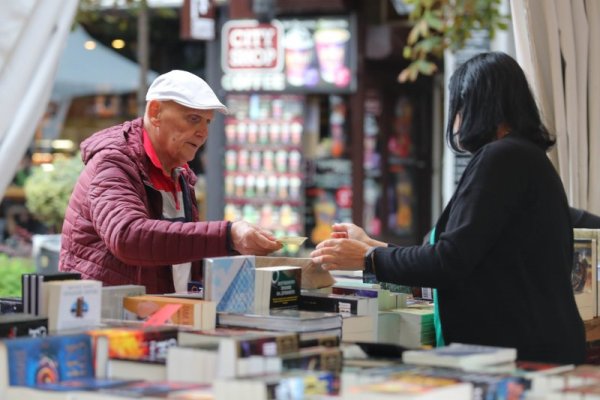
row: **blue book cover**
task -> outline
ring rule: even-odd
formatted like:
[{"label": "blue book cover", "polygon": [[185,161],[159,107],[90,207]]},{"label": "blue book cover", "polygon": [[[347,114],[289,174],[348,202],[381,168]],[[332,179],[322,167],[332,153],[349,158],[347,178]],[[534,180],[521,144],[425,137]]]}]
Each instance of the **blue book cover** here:
[{"label": "blue book cover", "polygon": [[26,386],[33,387],[43,383],[54,383],[69,380],[91,378],[95,376],[91,337],[85,334],[51,336],[32,338],[20,338],[3,341],[6,348],[9,370],[9,385],[14,386]]},{"label": "blue book cover", "polygon": [[245,313],[250,313],[254,311],[255,273],[255,256],[232,256],[230,257],[224,257],[208,258],[204,259],[204,299],[217,302],[217,312]]}]

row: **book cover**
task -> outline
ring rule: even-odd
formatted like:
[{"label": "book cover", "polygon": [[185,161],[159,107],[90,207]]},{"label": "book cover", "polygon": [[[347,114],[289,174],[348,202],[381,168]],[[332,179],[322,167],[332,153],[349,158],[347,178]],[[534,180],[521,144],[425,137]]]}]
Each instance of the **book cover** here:
[{"label": "book cover", "polygon": [[290,309],[275,309],[265,313],[255,314],[218,313],[218,326],[229,326],[268,330],[294,332],[308,332],[339,329],[341,332],[342,324],[342,318],[340,314]]},{"label": "book cover", "polygon": [[100,281],[88,280],[66,280],[60,281],[43,282],[48,298],[48,325],[50,331],[58,331],[67,329],[86,328],[100,325],[101,319],[101,304],[102,284]]},{"label": "book cover", "polygon": [[430,377],[432,378],[456,380],[471,384],[473,388],[473,398],[480,399],[521,399],[526,389],[526,383],[520,376],[513,376],[509,371],[499,372],[489,372],[485,366],[474,371],[466,371],[450,368],[428,367],[424,367],[419,370],[411,372],[406,371],[401,375],[410,375],[425,378]]},{"label": "book cover", "polygon": [[204,293],[205,299],[216,302],[218,312],[250,313],[254,311],[255,275],[255,256],[233,256],[229,257],[204,258]]},{"label": "book cover", "polygon": [[402,356],[402,362],[410,364],[424,365],[470,369],[475,369],[483,366],[506,363],[512,362],[516,360],[517,354],[516,349],[491,346],[455,343],[449,345],[428,350],[409,350],[404,352]]},{"label": "book cover", "polygon": [[344,397],[352,400],[357,399],[371,399],[373,400],[393,398],[412,399],[422,399],[441,400],[445,399],[458,400],[469,400],[473,398],[473,390],[472,385],[468,383],[464,383],[457,379],[446,378],[415,375],[401,375],[382,382],[372,383],[360,386],[351,387]]},{"label": "book cover", "polygon": [[573,263],[571,275],[571,282],[577,305],[580,315],[583,320],[590,320],[598,315],[597,306],[598,308],[597,289],[598,239],[596,230],[587,230],[587,233],[577,229],[573,231],[575,237],[574,244]]},{"label": "book cover", "polygon": [[10,314],[0,314],[0,338],[12,338],[20,336],[32,336],[30,337],[46,336],[48,331],[48,319],[46,318],[23,313],[14,313]]},{"label": "book cover", "polygon": [[304,310],[315,311],[320,311],[338,313],[345,315],[367,315],[376,313],[378,309],[377,304],[377,300],[370,297],[366,297],[350,295],[317,293],[303,291],[300,297],[299,308]]},{"label": "book cover", "polygon": [[322,268],[322,265],[314,264],[310,258],[284,257],[258,256],[255,258],[256,268],[268,267],[285,265],[288,266],[297,266],[302,268],[301,281],[301,289],[317,289],[331,286],[336,282],[330,272]]},{"label": "book cover", "polygon": [[0,314],[19,313],[23,313],[23,302],[21,297],[0,297]]},{"label": "book cover", "polygon": [[378,284],[366,283],[356,280],[343,280],[337,282],[327,293],[337,294],[356,295],[356,296],[378,298],[378,307],[380,311],[384,311],[394,309],[405,306],[409,295],[405,293],[397,293],[383,288]]},{"label": "book cover", "polygon": [[255,299],[255,312],[261,312],[269,309],[286,308],[296,308],[299,303],[302,268],[294,266],[276,266],[272,267],[264,267],[256,270]]},{"label": "book cover", "polygon": [[11,386],[28,386],[32,387],[44,383],[53,383],[68,380],[90,378],[94,377],[94,369],[91,339],[89,335],[83,334],[51,336],[32,338],[19,338],[3,341],[2,344],[5,348],[6,360],[4,365],[8,365],[8,381]]},{"label": "book cover", "polygon": [[294,399],[329,398],[328,395],[335,396],[339,394],[340,382],[340,378],[338,374],[322,371],[294,371],[293,373],[273,374],[248,378],[226,379],[217,380],[214,384],[214,398],[223,399],[250,398],[248,393],[258,393],[254,398],[275,399]]},{"label": "book cover", "polygon": [[126,319],[141,320],[146,320],[156,313],[165,305],[179,305],[181,306],[171,317],[167,323],[188,326],[198,329],[212,329],[215,327],[216,315],[216,302],[192,298],[179,298],[163,296],[145,295],[141,296],[126,297],[123,301]]},{"label": "book cover", "polygon": [[94,345],[101,345],[106,347],[109,358],[133,359],[149,358],[154,359],[166,359],[168,348],[178,345],[178,327],[137,328],[117,327],[114,328],[108,328],[89,330],[87,332],[94,340]]},{"label": "book cover", "polygon": [[340,373],[342,369],[343,359],[343,354],[341,349],[337,347],[331,347],[320,346],[316,347],[302,348],[299,352],[281,355],[283,368],[287,370],[310,370],[327,371],[336,373]]}]

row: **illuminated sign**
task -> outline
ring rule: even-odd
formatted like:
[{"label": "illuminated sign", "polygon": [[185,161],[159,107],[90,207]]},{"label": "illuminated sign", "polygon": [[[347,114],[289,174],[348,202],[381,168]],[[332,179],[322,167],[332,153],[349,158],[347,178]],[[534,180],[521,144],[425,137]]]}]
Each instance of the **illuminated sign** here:
[{"label": "illuminated sign", "polygon": [[342,93],[353,91],[356,85],[356,46],[353,34],[353,20],[348,17],[327,17],[312,19],[274,20],[269,23],[262,23],[252,20],[231,20],[224,25],[222,33],[222,66],[224,73],[221,84],[227,91],[269,91]]}]

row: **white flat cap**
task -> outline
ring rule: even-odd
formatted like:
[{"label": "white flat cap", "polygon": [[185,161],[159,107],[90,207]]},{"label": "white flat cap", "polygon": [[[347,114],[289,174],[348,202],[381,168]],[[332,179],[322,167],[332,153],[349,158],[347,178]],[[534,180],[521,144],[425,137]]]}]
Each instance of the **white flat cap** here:
[{"label": "white flat cap", "polygon": [[178,70],[173,70],[157,77],[150,86],[146,95],[146,101],[155,100],[171,100],[190,108],[202,110],[215,110],[227,114],[228,110],[219,100],[216,95],[207,83],[202,79],[196,75],[186,71]]}]

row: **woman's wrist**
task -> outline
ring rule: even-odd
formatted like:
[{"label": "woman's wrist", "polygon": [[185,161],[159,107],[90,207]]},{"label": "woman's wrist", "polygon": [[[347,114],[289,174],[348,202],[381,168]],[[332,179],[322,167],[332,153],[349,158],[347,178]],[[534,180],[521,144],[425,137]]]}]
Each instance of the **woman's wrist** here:
[{"label": "woman's wrist", "polygon": [[388,247],[388,244],[384,242],[378,241],[374,239],[370,239],[367,244],[372,247]]}]

